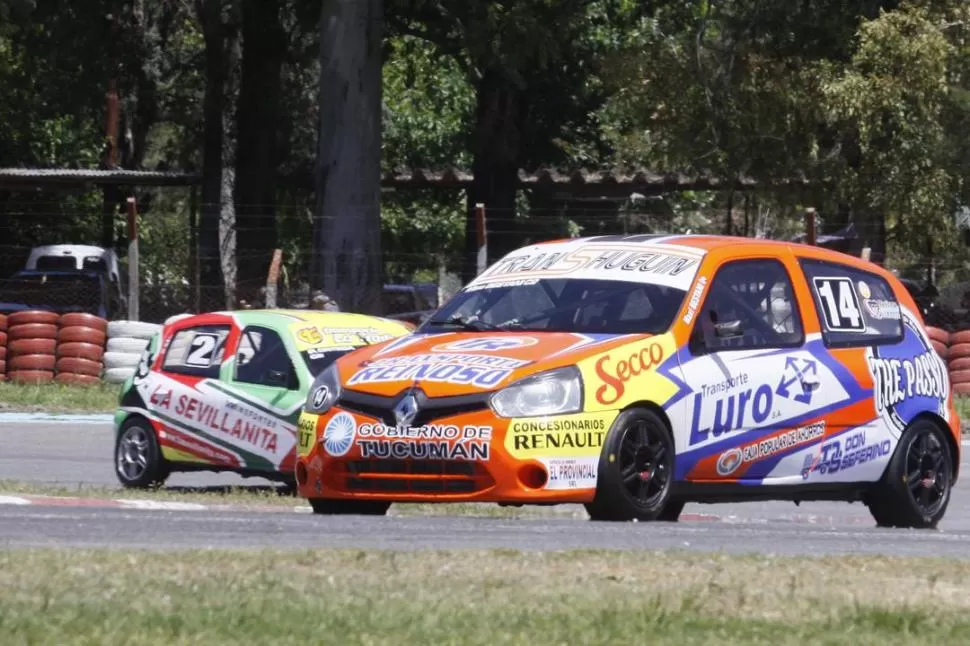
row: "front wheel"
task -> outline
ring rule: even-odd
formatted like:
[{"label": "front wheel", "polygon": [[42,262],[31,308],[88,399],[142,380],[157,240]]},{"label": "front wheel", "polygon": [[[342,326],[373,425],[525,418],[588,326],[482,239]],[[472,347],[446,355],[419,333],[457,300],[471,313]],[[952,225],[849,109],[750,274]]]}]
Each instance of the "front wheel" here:
[{"label": "front wheel", "polygon": [[148,421],[140,418],[132,418],[124,423],[116,440],[115,455],[115,471],[120,483],[127,488],[153,488],[163,485],[169,474],[168,468],[162,456],[154,430]]},{"label": "front wheel", "polygon": [[368,501],[314,498],[308,500],[314,514],[331,515],[370,515],[381,516],[385,515],[391,506],[391,502],[379,501]]},{"label": "front wheel", "polygon": [[671,497],[674,475],[675,449],[670,430],[660,417],[650,409],[634,408],[620,414],[607,436],[600,459],[596,493],[593,501],[585,506],[592,520],[612,521],[651,520],[676,521],[685,503]]},{"label": "front wheel", "polygon": [[937,425],[927,420],[920,420],[911,425],[904,433],[883,477],[876,485],[866,501],[870,511],[879,527],[934,528],[942,518],[949,503],[954,469],[952,453],[946,437]]}]

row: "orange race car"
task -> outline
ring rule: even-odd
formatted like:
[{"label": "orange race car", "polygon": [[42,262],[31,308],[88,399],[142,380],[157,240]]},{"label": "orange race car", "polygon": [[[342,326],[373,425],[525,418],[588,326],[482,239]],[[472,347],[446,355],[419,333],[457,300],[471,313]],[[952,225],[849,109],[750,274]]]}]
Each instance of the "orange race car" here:
[{"label": "orange race car", "polygon": [[591,518],[606,520],[676,520],[686,501],[863,500],[880,526],[934,527],[944,515],[960,462],[959,426],[945,366],[934,350],[911,296],[892,273],[860,259],[810,246],[730,237],[633,235],[594,237],[536,244],[510,253],[476,278],[411,335],[348,353],[315,379],[300,419],[296,480],[316,513],[385,513],[392,502],[473,501],[513,504],[585,503]]}]

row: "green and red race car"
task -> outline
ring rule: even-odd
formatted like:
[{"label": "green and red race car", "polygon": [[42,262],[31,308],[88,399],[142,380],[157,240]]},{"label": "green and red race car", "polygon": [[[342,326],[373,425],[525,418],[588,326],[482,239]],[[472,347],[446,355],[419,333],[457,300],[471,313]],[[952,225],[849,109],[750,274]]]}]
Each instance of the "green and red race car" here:
[{"label": "green and red race car", "polygon": [[123,486],[141,488],[161,485],[173,471],[221,471],[291,483],[295,464],[298,418],[312,380],[338,357],[364,346],[407,335],[413,328],[405,323],[362,314],[299,310],[244,310],[193,315],[169,322],[149,343],[133,376],[123,386],[115,421],[116,437],[114,457],[116,475]]}]

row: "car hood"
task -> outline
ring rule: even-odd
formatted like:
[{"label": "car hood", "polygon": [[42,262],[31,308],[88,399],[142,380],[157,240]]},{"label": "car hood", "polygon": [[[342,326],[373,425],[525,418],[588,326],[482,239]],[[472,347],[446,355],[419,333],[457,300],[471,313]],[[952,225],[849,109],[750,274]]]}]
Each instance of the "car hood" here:
[{"label": "car hood", "polygon": [[572,365],[582,358],[647,335],[587,334],[558,332],[516,333],[459,332],[435,334],[414,334],[379,345],[363,348],[340,359],[337,363],[342,389],[392,397],[413,384],[417,384],[430,397],[456,396],[497,390],[525,376],[566,365]]}]

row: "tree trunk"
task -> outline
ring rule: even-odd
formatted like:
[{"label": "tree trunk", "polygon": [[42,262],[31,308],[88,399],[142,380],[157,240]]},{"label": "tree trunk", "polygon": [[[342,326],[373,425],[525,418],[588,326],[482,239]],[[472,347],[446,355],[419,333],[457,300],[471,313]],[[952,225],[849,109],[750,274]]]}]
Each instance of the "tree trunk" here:
[{"label": "tree trunk", "polygon": [[382,95],[381,59],[383,0],[330,0],[323,4],[321,27],[320,133],[316,175],[317,202],[313,236],[313,287],[320,287],[346,311],[381,314],[380,289],[382,279],[380,215],[381,105]]},{"label": "tree trunk", "polygon": [[221,309],[225,301],[220,246],[221,203],[223,192],[223,149],[225,133],[224,114],[226,108],[225,91],[229,70],[226,40],[227,30],[222,17],[223,0],[196,0],[196,7],[202,29],[205,45],[205,75],[206,79],[203,107],[204,130],[203,141],[202,198],[198,237],[201,288],[200,293],[200,305],[203,310]]},{"label": "tree trunk", "polygon": [[242,38],[241,77],[236,124],[235,207],[237,247],[245,252],[246,262],[239,264],[237,277],[240,297],[251,301],[264,283],[272,253],[277,243],[276,218],[276,193],[279,152],[278,142],[283,60],[286,50],[286,37],[281,24],[280,0],[242,0]]},{"label": "tree trunk", "polygon": [[522,133],[526,115],[522,92],[496,70],[488,69],[477,86],[477,110],[474,137],[473,182],[467,193],[466,242],[466,261],[462,276],[463,282],[468,283],[475,275],[477,243],[475,203],[484,203],[486,207],[488,256],[489,264],[515,248],[518,240],[515,216]]}]

